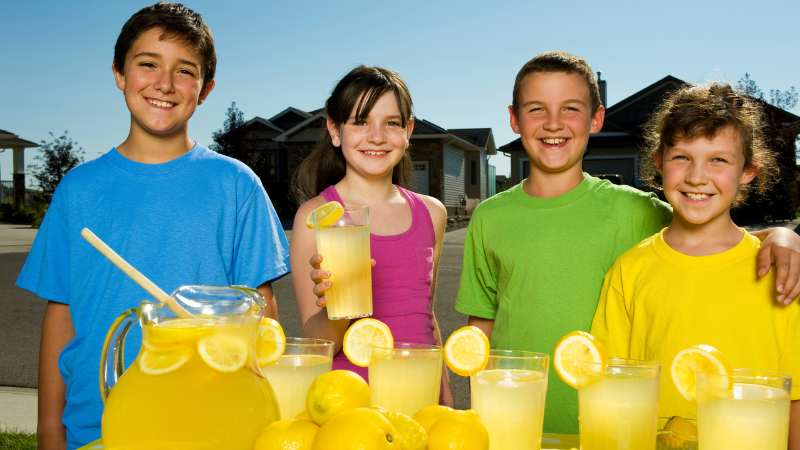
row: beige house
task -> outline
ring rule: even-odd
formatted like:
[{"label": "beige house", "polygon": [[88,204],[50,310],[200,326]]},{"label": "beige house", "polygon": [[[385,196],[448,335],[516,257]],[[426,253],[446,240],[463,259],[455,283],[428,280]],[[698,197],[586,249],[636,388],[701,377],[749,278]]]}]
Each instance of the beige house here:
[{"label": "beige house", "polygon": [[3,181],[0,182],[0,203],[12,199],[16,202],[20,202],[24,200],[25,188],[25,173],[24,152],[26,148],[35,148],[40,146],[33,142],[21,138],[17,135],[4,130],[0,130],[0,152],[11,150],[13,153],[13,180]]}]

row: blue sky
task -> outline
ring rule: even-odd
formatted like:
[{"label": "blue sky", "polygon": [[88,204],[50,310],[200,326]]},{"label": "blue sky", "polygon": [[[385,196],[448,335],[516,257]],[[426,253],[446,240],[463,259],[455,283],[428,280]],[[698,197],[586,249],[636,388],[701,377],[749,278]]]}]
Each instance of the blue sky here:
[{"label": "blue sky", "polygon": [[[516,138],[508,124],[508,108],[515,75],[524,62],[541,51],[565,50],[583,57],[607,80],[610,106],[669,74],[686,81],[723,80],[734,82],[748,72],[764,91],[800,86],[800,32],[797,27],[800,1],[739,2],[710,0],[661,2],[517,1],[491,2],[429,0],[400,2],[354,1],[188,1],[184,4],[202,14],[215,36],[218,58],[216,88],[190,121],[190,135],[202,144],[210,145],[212,132],[222,127],[225,111],[234,100],[248,119],[257,116],[268,118],[290,106],[309,111],[321,107],[337,80],[358,64],[380,65],[398,71],[410,88],[417,116],[447,128],[492,127],[498,147]],[[148,1],[48,1],[14,2],[3,0],[0,9],[0,127],[35,143],[66,131],[84,149],[86,159],[93,159],[126,139],[130,119],[121,92],[116,88],[110,68],[114,42],[124,22]],[[0,180],[12,180],[11,150],[0,154]],[[509,173],[508,159],[500,155],[490,159],[500,175]],[[26,166],[33,163],[34,151],[26,151]]]}]

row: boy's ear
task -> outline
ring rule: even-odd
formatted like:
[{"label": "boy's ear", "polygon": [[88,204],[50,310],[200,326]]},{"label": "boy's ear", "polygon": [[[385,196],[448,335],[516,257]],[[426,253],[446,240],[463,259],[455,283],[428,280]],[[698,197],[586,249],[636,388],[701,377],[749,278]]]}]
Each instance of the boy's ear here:
[{"label": "boy's ear", "polygon": [[602,104],[595,113],[592,118],[590,130],[590,134],[592,134],[600,132],[603,126],[604,120],[605,110]]},{"label": "boy's ear", "polygon": [[657,148],[656,150],[653,150],[652,158],[658,172],[663,176],[663,160],[662,155],[658,152]]},{"label": "boy's ear", "polygon": [[[326,122],[326,126],[331,137],[333,146],[336,147],[341,147],[341,142],[338,127],[334,124],[331,118],[327,118]],[[410,132],[409,135],[410,137]]]},{"label": "boy's ear", "polygon": [[116,67],[114,65],[112,61],[112,71],[114,75],[116,84],[119,89],[124,91],[125,85],[125,79],[123,74],[117,71]]},{"label": "boy's ear", "polygon": [[510,124],[512,129],[516,134],[520,134],[519,124],[519,120],[518,116],[514,113],[513,105],[508,106],[508,108],[510,116]]},{"label": "boy's ear", "polygon": [[198,101],[198,105],[202,104],[206,99],[215,86],[215,82],[216,81],[212,80],[201,90]]},{"label": "boy's ear", "polygon": [[743,184],[747,184],[751,182],[756,176],[758,173],[759,168],[757,167],[750,167],[752,168],[745,169],[740,179],[740,185]]}]

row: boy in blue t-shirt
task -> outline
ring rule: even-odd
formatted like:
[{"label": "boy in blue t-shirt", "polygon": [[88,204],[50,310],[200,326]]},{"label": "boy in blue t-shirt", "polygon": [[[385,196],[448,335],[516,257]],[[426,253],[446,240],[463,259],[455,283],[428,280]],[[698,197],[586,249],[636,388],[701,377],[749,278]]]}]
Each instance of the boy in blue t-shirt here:
[{"label": "boy in blue t-shirt", "polygon": [[[115,47],[113,69],[117,85],[123,94],[132,119],[128,139],[106,154],[71,170],[61,181],[16,284],[49,300],[43,321],[39,369],[39,448],[77,448],[99,438],[103,407],[98,386],[99,363],[104,338],[115,318],[125,310],[136,306],[150,296],[81,237],[80,230],[87,227],[166,292],[191,284],[256,286],[268,302],[265,315],[278,317],[271,283],[289,272],[288,245],[274,209],[256,175],[244,164],[211,151],[189,139],[188,120],[213,89],[216,58],[212,34],[199,15],[180,4],[162,2],[145,8],[133,15],[123,27]],[[137,353],[128,348],[126,365],[131,363]]]}]

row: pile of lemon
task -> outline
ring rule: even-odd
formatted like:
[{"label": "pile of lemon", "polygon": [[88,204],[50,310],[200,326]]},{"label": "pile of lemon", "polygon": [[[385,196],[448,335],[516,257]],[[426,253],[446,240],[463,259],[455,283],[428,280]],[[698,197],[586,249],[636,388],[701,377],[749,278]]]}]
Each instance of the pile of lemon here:
[{"label": "pile of lemon", "polygon": [[461,411],[437,405],[424,408],[411,417],[377,407],[370,407],[370,394],[368,385],[357,373],[344,370],[336,370],[318,376],[311,385],[306,398],[306,408],[293,419],[275,422],[264,428],[254,443],[253,450],[343,450],[358,449],[381,450],[488,450],[488,434],[475,411]]}]

